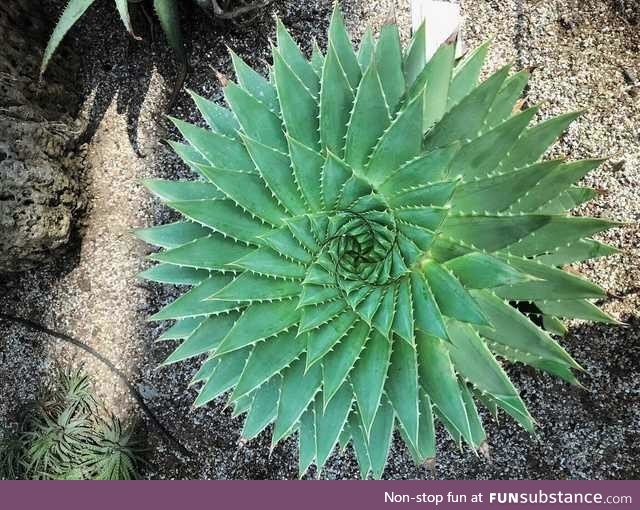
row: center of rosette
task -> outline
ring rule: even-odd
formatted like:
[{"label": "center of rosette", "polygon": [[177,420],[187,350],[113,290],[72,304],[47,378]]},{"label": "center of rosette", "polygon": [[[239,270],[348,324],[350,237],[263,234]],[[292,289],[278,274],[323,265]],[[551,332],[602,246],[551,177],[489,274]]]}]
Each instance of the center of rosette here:
[{"label": "center of rosette", "polygon": [[391,250],[395,243],[396,231],[394,219],[390,214],[379,211],[358,212],[344,211],[332,217],[329,223],[328,236],[325,246],[326,252],[332,264],[337,285],[348,291],[352,288],[353,284],[364,283],[378,285],[386,283],[389,277]]}]

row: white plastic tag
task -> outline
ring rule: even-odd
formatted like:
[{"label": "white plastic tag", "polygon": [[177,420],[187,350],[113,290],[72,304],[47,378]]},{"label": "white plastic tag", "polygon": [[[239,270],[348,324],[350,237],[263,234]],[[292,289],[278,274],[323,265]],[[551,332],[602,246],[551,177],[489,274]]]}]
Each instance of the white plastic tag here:
[{"label": "white plastic tag", "polygon": [[461,56],[463,52],[461,31],[462,19],[459,4],[447,1],[437,0],[410,0],[411,4],[412,27],[413,31],[417,30],[421,23],[426,19],[426,55],[428,60],[433,55],[439,46],[453,35],[457,33],[456,56]]}]

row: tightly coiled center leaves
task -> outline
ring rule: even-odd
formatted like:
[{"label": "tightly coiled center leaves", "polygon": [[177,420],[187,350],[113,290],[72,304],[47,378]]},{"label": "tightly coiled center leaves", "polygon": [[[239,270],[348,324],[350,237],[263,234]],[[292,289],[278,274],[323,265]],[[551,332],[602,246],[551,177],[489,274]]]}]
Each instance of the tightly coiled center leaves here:
[{"label": "tightly coiled center leaves", "polygon": [[395,224],[392,216],[383,212],[364,212],[344,211],[331,218],[331,228],[324,248],[335,266],[336,278],[336,285],[343,279],[376,284],[383,284],[390,278],[390,264],[384,265],[385,260],[389,260],[396,239]]},{"label": "tightly coiled center leaves", "polygon": [[[193,94],[210,130],[174,120],[189,145],[174,143],[174,149],[201,178],[197,181],[150,181],[146,185],[186,220],[139,231],[140,237],[164,249],[150,257],[160,263],[142,274],[152,280],[192,287],[151,319],[177,321],[161,338],[183,341],[165,363],[208,353],[193,381],[202,384],[195,405],[202,405],[227,392],[236,414],[247,413],[242,436],[252,438],[273,424],[273,444],[297,431],[302,475],[313,462],[321,469],[336,444],[353,446],[363,475],[382,476],[393,430],[398,430],[417,463],[435,457],[435,425],[440,422],[455,441],[478,448],[487,440],[475,403],[484,405],[495,415],[500,408],[530,431],[535,424],[498,359],[525,363],[573,382],[578,365],[550,335],[564,332],[561,317],[612,321],[589,301],[604,296],[600,288],[560,268],[565,264],[610,253],[614,250],[587,237],[610,226],[610,222],[567,215],[570,208],[591,198],[592,190],[572,185],[600,162],[537,161],[576,116],[565,115],[528,127],[537,108],[514,112],[514,106],[526,83],[528,74],[503,68],[478,85],[478,76],[487,46],[482,46],[456,66],[452,44],[443,44],[427,62],[423,26],[403,55],[396,26],[384,26],[376,43],[368,33],[355,53],[338,10],[333,13],[326,54],[316,48],[309,63],[280,23],[269,80],[262,77],[232,54],[238,82],[224,88],[229,110]],[[542,329],[509,303],[531,302]]]},{"label": "tightly coiled center leaves", "polygon": [[[338,212],[329,218],[326,237],[322,242],[320,252],[304,283],[311,285],[315,283],[329,283],[328,281],[314,277],[315,273],[333,273],[335,286],[341,288],[344,298],[359,286],[376,286],[385,285],[402,274],[403,268],[393,267],[393,250],[397,249],[396,242],[397,234],[395,220],[392,215],[384,211],[359,211],[348,210]],[[309,287],[311,293],[314,287]]]}]

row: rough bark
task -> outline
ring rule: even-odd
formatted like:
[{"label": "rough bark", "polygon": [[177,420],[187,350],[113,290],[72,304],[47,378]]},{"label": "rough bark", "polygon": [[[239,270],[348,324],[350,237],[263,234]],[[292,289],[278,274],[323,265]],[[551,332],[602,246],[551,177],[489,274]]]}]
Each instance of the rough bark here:
[{"label": "rough bark", "polygon": [[40,60],[51,27],[44,18],[39,0],[6,0],[0,4],[0,127],[0,272],[12,272],[25,270],[48,261],[63,250],[69,239],[74,219],[79,209],[79,158],[73,151],[81,126],[74,118],[77,114],[79,100],[74,82],[78,67],[71,55],[60,53],[50,66],[45,82],[39,83],[38,76]]}]

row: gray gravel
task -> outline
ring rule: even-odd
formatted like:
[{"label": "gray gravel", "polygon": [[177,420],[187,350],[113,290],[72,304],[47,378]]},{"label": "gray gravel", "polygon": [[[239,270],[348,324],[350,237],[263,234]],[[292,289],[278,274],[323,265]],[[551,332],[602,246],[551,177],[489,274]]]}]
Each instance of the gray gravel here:
[{"label": "gray gravel", "polygon": [[[113,359],[141,388],[155,412],[194,454],[192,460],[179,457],[150,424],[146,434],[153,453],[147,476],[154,478],[295,478],[297,453],[292,440],[269,453],[266,435],[246,445],[238,444],[241,419],[232,417],[221,401],[202,409],[192,410],[194,392],[186,387],[197,364],[187,363],[156,370],[171,346],[153,343],[164,327],[146,322],[144,318],[177,295],[176,289],[142,283],[133,277],[143,266],[147,247],[129,237],[129,228],[169,221],[172,215],[150,199],[139,184],[146,176],[183,177],[189,173],[161,141],[174,135],[161,116],[173,75],[171,56],[161,39],[138,46],[125,38],[110,1],[91,9],[72,36],[71,47],[84,54],[86,110],[96,129],[86,148],[90,165],[84,182],[90,202],[75,252],[51,267],[5,281],[0,289],[0,307],[78,336]],[[583,391],[528,368],[510,367],[510,373],[542,428],[534,439],[503,417],[499,426],[488,418],[487,429],[492,447],[490,461],[462,452],[441,434],[436,476],[442,478],[639,478],[640,408],[639,234],[636,225],[607,232],[601,238],[622,249],[621,254],[574,268],[605,287],[611,294],[602,307],[629,327],[615,327],[574,324],[563,344],[590,373],[582,379],[590,391]],[[511,60],[516,68],[536,66],[527,97],[529,103],[542,103],[542,117],[580,108],[587,111],[552,152],[573,158],[609,156],[609,162],[585,180],[602,193],[581,212],[637,224],[640,213],[640,118],[638,78],[640,71],[640,29],[617,1],[586,0],[578,2],[495,0],[463,0],[466,42],[469,47],[492,35],[494,39],[488,69]],[[274,36],[271,15],[277,12],[307,50],[314,34],[322,45],[330,11],[329,0],[279,1],[248,24],[213,27],[199,18],[187,22],[193,69],[186,86],[215,99],[221,95],[210,66],[230,75],[226,44],[263,71],[268,61],[270,37]],[[84,364],[95,377],[97,390],[111,409],[123,417],[140,415],[138,410],[115,379],[92,360],[66,346],[52,345],[18,327],[1,327],[0,346],[0,423],[12,423],[21,404],[30,398],[54,360]],[[377,27],[394,12],[392,0],[344,0],[344,8],[355,37],[359,37],[366,23]],[[430,478],[432,474],[413,465],[403,446],[395,442],[385,478]],[[356,478],[357,468],[349,451],[333,457],[322,476],[329,478]],[[195,110],[183,94],[173,115],[200,122]],[[408,36],[406,2],[396,0],[395,13]],[[142,17],[134,17],[146,36]]]}]

